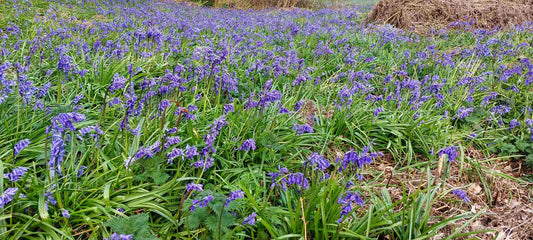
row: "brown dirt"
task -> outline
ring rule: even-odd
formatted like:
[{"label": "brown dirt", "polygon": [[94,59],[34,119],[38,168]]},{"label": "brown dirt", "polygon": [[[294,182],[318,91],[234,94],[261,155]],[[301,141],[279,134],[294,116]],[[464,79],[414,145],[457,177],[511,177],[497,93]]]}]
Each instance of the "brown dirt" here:
[{"label": "brown dirt", "polygon": [[[472,203],[464,203],[451,194],[446,195],[435,202],[432,212],[432,216],[444,219],[449,218],[465,212],[476,212],[485,209],[485,213],[475,220],[462,231],[495,230],[491,232],[474,235],[480,239],[533,239],[533,183],[512,179],[531,173],[531,169],[523,167],[520,161],[498,160],[484,162],[487,158],[474,149],[468,149],[465,153],[466,162],[453,162],[446,171],[449,176],[444,184],[446,189],[461,187],[466,191]],[[410,169],[406,171],[394,171],[393,169],[396,163],[390,154],[386,154],[372,165],[370,171],[374,171],[375,175],[383,185],[389,183],[388,189],[394,201],[402,199],[402,186],[410,193],[416,192],[419,186],[427,184],[425,171]],[[443,239],[467,221],[457,221],[453,226],[449,226],[438,235],[433,237],[434,240]],[[432,166],[431,175],[437,179],[437,161]],[[481,174],[477,173],[474,166],[475,162],[479,163]],[[392,170],[392,179],[389,172]],[[486,182],[484,186],[482,179]],[[442,182],[442,177],[438,182]]]},{"label": "brown dirt", "polygon": [[533,0],[381,0],[376,4],[371,12],[367,17],[368,22],[378,22],[388,23],[398,28],[407,29],[415,29],[417,32],[426,33],[432,28],[436,29],[440,28],[449,27],[450,23],[458,21],[464,21],[466,17],[475,19],[474,28],[484,28],[491,29],[497,26],[508,28],[527,21],[533,21]]},{"label": "brown dirt", "polygon": [[310,125],[314,124],[315,118],[318,117],[322,117],[326,119],[331,119],[333,116],[334,110],[332,106],[325,107],[323,106],[317,106],[317,105],[314,101],[307,99],[306,98],[303,105],[299,111],[300,115],[301,116],[303,121]]}]

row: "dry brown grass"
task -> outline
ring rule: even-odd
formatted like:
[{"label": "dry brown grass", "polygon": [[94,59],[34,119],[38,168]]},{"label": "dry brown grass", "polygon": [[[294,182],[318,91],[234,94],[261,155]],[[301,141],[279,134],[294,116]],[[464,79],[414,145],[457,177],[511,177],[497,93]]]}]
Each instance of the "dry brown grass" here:
[{"label": "dry brown grass", "polygon": [[403,29],[410,29],[414,28],[419,32],[426,32],[431,28],[448,27],[452,22],[464,20],[466,17],[475,19],[474,28],[484,28],[491,29],[497,26],[506,28],[528,21],[533,21],[533,0],[380,0],[374,7],[372,11],[367,17],[367,21],[372,22],[381,21]]}]

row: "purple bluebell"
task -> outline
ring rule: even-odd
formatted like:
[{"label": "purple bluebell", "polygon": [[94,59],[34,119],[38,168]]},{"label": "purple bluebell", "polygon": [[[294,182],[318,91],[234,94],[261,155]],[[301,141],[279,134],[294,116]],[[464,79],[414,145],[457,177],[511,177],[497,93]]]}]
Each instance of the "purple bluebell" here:
[{"label": "purple bluebell", "polygon": [[202,192],[203,190],[203,186],[202,184],[198,184],[194,183],[191,182],[186,185],[186,192],[189,193],[193,191],[197,191]]},{"label": "purple bluebell", "polygon": [[298,123],[297,123],[293,125],[292,129],[295,130],[298,135],[302,135],[304,133],[313,133],[314,131],[314,130],[310,125],[306,124],[299,125]]},{"label": "purple bluebell", "polygon": [[379,113],[384,111],[384,108],[382,107],[378,107],[380,108],[375,109],[373,113],[373,114],[376,118],[379,114]]},{"label": "purple bluebell", "polygon": [[207,156],[203,156],[198,160],[190,165],[196,168],[202,168],[204,171],[210,168],[214,163],[214,158]]},{"label": "purple bluebell", "polygon": [[85,172],[85,170],[88,168],[84,165],[80,166],[80,169],[78,169],[77,177],[81,177]]},{"label": "purple bluebell", "polygon": [[22,177],[25,175],[28,169],[29,168],[23,167],[16,167],[18,168],[14,168],[11,172],[7,173],[4,174],[4,178],[8,178],[10,182],[16,182]]},{"label": "purple bluebell", "polygon": [[130,169],[130,168],[137,159],[136,157],[129,157],[124,160],[124,165],[126,169]]},{"label": "purple bluebell", "polygon": [[235,111],[234,108],[233,104],[225,104],[223,108],[224,110],[224,114],[228,114],[229,112],[233,112]]},{"label": "purple bluebell", "polygon": [[256,221],[257,214],[254,212],[251,213],[251,214],[244,218],[243,223],[241,224],[245,225],[249,225],[254,226]]},{"label": "purple bluebell", "polygon": [[158,107],[159,112],[160,111],[163,111],[170,106],[170,101],[167,99],[162,100],[159,104]]},{"label": "purple bluebell", "polygon": [[0,208],[4,208],[3,207],[14,199],[14,197],[18,190],[18,188],[7,188],[0,196]]},{"label": "purple bluebell", "polygon": [[248,140],[244,140],[240,148],[239,149],[239,150],[246,151],[255,150],[256,148],[255,144],[255,140],[253,139],[246,139]]},{"label": "purple bluebell", "polygon": [[308,157],[307,161],[304,161],[303,165],[305,166],[309,165],[315,169],[320,169],[321,171],[325,171],[330,165],[330,163],[326,158],[315,152],[314,152]]},{"label": "purple bluebell", "polygon": [[198,147],[194,146],[187,145],[185,148],[184,155],[189,159],[193,159],[194,157],[199,155],[197,149],[197,148]]},{"label": "purple bluebell", "polygon": [[194,211],[197,208],[199,208],[206,207],[213,199],[214,201],[214,197],[211,195],[209,195],[199,200],[192,200],[192,204],[190,208],[190,211]]},{"label": "purple bluebell", "polygon": [[125,88],[125,85],[127,81],[127,79],[121,76],[117,73],[118,74],[115,74],[112,80],[112,82],[109,88],[109,90],[111,93],[112,95],[116,90],[120,90]]},{"label": "purple bluebell", "polygon": [[299,111],[303,105],[304,104],[304,100],[301,100],[297,102],[294,108],[294,111]]},{"label": "purple bluebell", "polygon": [[178,148],[174,148],[172,151],[167,154],[168,162],[170,164],[172,164],[174,159],[179,156],[182,156],[183,158],[184,154],[183,149]]},{"label": "purple bluebell", "polygon": [[64,209],[62,209],[62,216],[66,218],[70,218],[70,214],[68,210]]},{"label": "purple bluebell", "polygon": [[468,197],[466,192],[462,190],[458,189],[454,190],[453,189],[452,194],[453,194],[460,198],[463,202],[469,202],[471,201]]},{"label": "purple bluebell", "polygon": [[164,148],[167,149],[173,145],[174,145],[181,142],[181,138],[177,136],[172,136],[174,137],[167,137],[165,140]]},{"label": "purple bluebell", "polygon": [[458,151],[456,150],[460,149],[456,146],[450,146],[445,148],[444,148],[439,151],[439,156],[447,155],[448,156],[448,160],[449,162],[453,162],[457,159],[458,155]]},{"label": "purple bluebell", "polygon": [[133,236],[132,235],[128,235],[124,234],[112,233],[114,234],[111,234],[109,239],[107,238],[103,239],[106,240],[133,240]]},{"label": "purple bluebell", "polygon": [[228,206],[228,204],[235,200],[240,199],[244,197],[244,192],[241,190],[231,191],[230,193],[226,200],[225,206]]},{"label": "purple bluebell", "polygon": [[288,191],[287,187],[290,186],[298,186],[302,189],[308,189],[309,187],[309,182],[307,178],[305,178],[304,174],[299,172],[295,172],[297,173],[289,173],[281,182],[281,186],[283,190]]},{"label": "purple bluebell", "polygon": [[463,106],[464,107],[460,107],[456,115],[455,116],[456,119],[463,119],[469,116],[474,110],[473,108],[467,108]]},{"label": "purple bluebell", "polygon": [[512,119],[509,124],[509,130],[513,130],[515,128],[520,126],[520,122],[516,119]]},{"label": "purple bluebell", "polygon": [[337,221],[337,223],[341,223],[344,217],[351,213],[353,210],[353,204],[356,204],[362,207],[365,203],[363,199],[360,197],[358,193],[350,191],[348,191],[340,196],[339,197],[337,203],[341,205],[341,213],[340,211],[341,216],[340,217]]},{"label": "purple bluebell", "polygon": [[28,139],[24,139],[15,144],[14,149],[14,156],[16,156],[24,149],[29,146],[30,142],[30,140]]}]

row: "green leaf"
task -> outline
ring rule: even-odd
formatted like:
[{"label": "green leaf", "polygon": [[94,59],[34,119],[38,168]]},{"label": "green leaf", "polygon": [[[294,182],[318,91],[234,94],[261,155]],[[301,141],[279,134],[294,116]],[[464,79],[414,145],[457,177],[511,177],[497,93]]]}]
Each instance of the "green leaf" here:
[{"label": "green leaf", "polygon": [[532,167],[533,167],[533,154],[529,154],[526,158],[526,164]]},{"label": "green leaf", "polygon": [[190,215],[188,220],[189,222],[189,228],[192,229],[197,229],[200,225],[203,219],[205,219],[207,216],[207,208],[197,208],[193,211],[192,211]]},{"label": "green leaf", "polygon": [[125,218],[117,217],[119,218],[114,218],[106,222],[103,226],[111,227],[112,231],[121,234],[133,235],[133,239],[141,239],[145,240],[158,239],[150,233],[150,230],[148,225],[149,215],[145,213]]}]

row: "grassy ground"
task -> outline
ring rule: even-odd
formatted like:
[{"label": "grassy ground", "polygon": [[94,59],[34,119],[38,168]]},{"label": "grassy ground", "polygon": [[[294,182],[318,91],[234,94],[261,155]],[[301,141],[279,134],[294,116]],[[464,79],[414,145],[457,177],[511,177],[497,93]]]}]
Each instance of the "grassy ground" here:
[{"label": "grassy ground", "polygon": [[136,239],[346,239],[423,239],[509,236],[524,239],[533,235],[529,222],[533,215],[528,163],[533,163],[532,34],[531,24],[508,31],[475,30],[467,33],[460,28],[423,36],[385,26],[377,26],[361,23],[372,5],[356,5],[336,10],[259,11],[203,8],[169,1],[9,1],[0,3],[0,174],[8,174],[0,181],[1,199],[0,232],[2,239],[97,239],[129,235]]}]

